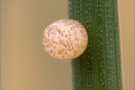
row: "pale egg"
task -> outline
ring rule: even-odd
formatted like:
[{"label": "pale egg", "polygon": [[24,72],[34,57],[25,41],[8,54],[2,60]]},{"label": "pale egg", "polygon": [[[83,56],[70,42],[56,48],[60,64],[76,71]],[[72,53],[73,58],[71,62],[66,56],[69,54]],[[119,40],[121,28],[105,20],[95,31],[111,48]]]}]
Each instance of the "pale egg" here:
[{"label": "pale egg", "polygon": [[87,46],[88,42],[88,37],[87,33],[85,29],[82,25],[82,24],[75,20],[71,19],[62,19],[57,21],[56,21],[49,25],[48,25],[44,31],[43,36],[42,43],[46,52],[53,57],[56,58],[64,60],[69,60],[79,57],[85,50]]}]

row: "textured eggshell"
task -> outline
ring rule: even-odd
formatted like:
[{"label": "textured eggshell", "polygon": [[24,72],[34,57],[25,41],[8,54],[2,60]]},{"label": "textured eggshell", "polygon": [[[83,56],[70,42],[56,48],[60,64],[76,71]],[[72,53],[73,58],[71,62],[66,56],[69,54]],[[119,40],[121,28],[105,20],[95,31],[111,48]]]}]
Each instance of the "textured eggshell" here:
[{"label": "textured eggshell", "polygon": [[48,26],[47,27],[44,31],[43,36],[43,41],[42,43],[46,52],[47,52],[53,57],[58,58],[64,60],[69,60],[75,58],[76,58],[82,54],[85,50],[87,46],[88,40],[87,32],[86,31],[84,27],[79,22],[72,19],[62,19],[57,21],[56,21]]}]

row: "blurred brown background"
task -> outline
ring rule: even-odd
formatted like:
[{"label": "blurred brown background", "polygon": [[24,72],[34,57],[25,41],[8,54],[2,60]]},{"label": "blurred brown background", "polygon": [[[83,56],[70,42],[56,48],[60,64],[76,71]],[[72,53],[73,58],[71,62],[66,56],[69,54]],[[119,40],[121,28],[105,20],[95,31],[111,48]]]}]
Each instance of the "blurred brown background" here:
[{"label": "blurred brown background", "polygon": [[[68,16],[67,1],[69,0],[1,0],[1,34],[2,32],[1,38],[1,42],[2,62],[1,60],[2,66],[1,70],[2,82],[1,80],[2,86],[2,90],[72,90],[72,80],[71,61],[67,61],[57,60],[51,57],[47,54],[45,52],[41,43],[42,43],[42,33],[46,26],[56,20],[63,18],[67,18]],[[134,90],[134,0],[119,0],[120,27],[121,40],[122,62],[123,84],[124,90]]]}]

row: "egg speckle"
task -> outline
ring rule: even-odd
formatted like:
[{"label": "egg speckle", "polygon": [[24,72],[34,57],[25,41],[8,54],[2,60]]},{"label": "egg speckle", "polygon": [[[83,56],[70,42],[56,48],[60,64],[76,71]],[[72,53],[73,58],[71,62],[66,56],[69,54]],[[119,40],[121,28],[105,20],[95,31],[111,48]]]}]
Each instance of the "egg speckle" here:
[{"label": "egg speckle", "polygon": [[64,60],[69,60],[75,58],[76,58],[82,54],[85,50],[87,46],[88,40],[88,38],[87,33],[85,29],[82,25],[82,24],[75,20],[71,19],[62,19],[57,21],[56,21],[49,25],[49,27],[48,25],[44,31],[43,36],[42,43],[46,52],[50,55],[55,58],[58,58]]}]

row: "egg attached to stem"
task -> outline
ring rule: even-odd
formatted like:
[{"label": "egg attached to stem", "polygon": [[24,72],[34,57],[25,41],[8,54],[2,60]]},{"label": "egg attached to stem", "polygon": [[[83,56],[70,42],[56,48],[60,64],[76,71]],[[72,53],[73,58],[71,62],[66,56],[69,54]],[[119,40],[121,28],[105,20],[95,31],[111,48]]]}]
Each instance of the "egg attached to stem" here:
[{"label": "egg attached to stem", "polygon": [[43,36],[42,43],[46,52],[53,57],[56,58],[64,60],[69,60],[79,57],[85,50],[87,46],[88,42],[88,36],[86,31],[82,24],[75,20],[71,19],[62,19],[57,21],[56,21],[49,25],[48,25],[44,31]]}]

